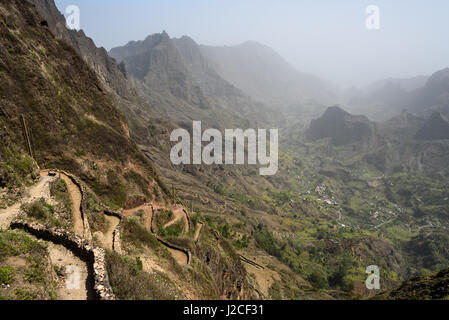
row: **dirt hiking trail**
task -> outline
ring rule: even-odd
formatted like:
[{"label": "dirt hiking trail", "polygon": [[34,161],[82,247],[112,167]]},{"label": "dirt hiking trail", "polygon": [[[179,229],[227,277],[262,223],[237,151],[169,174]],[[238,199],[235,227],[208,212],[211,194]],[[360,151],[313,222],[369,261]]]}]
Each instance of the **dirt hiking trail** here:
[{"label": "dirt hiking trail", "polygon": [[194,237],[194,241],[196,242],[198,241],[203,227],[203,223],[202,222],[198,222],[197,225],[197,229],[196,229]]},{"label": "dirt hiking trail", "polygon": [[[153,233],[152,228],[152,223],[154,216],[158,210],[171,210],[167,207],[156,203],[148,203],[135,208],[124,211],[124,215],[128,217],[132,217],[134,213],[140,210],[144,211],[145,217],[145,226],[149,232]],[[185,226],[183,234],[186,234],[189,230],[189,224],[188,220],[187,215],[182,205],[177,205],[172,208],[173,215],[173,219],[164,225],[164,229],[176,223],[182,219],[185,221]],[[178,264],[182,265],[186,265],[189,263],[188,256],[184,251],[168,247],[167,245],[162,242],[166,247],[172,256]]]},{"label": "dirt hiking trail", "polygon": [[50,197],[50,189],[49,184],[56,178],[45,175],[40,178],[38,182],[29,188],[26,192],[25,196],[20,200],[11,206],[5,209],[0,209],[0,230],[8,229],[12,221],[20,213],[20,209],[22,205],[44,198],[47,201]]},{"label": "dirt hiking trail", "polygon": [[163,228],[166,228],[176,223],[182,219],[184,220],[184,229],[183,234],[187,233],[189,230],[189,224],[188,220],[187,215],[182,205],[176,205],[172,210],[174,216],[173,220],[172,220],[163,226]]},{"label": "dirt hiking trail", "polygon": [[57,245],[51,242],[48,242],[48,248],[52,265],[57,266],[58,270],[64,275],[58,288],[58,300],[89,300],[89,292],[88,288],[93,291],[93,285],[88,276],[88,269],[86,263],[77,257],[70,251],[61,245]]},{"label": "dirt hiking trail", "polygon": [[105,214],[105,219],[107,223],[108,227],[105,233],[104,234],[104,243],[103,243],[106,248],[112,250],[114,249],[114,232],[116,228],[120,223],[120,219],[118,217],[112,216]]},{"label": "dirt hiking trail", "polygon": [[145,226],[147,230],[151,232],[151,225],[153,217],[153,209],[152,205],[148,203],[132,209],[126,210],[124,210],[123,214],[127,217],[132,217],[132,215],[136,212],[141,210],[144,212],[145,218]]},{"label": "dirt hiking trail", "polygon": [[82,195],[80,190],[78,186],[74,183],[70,177],[65,174],[61,173],[59,175],[61,179],[65,181],[72,204],[72,209],[73,231],[77,234],[83,236],[84,234],[84,226],[83,217],[81,211],[81,207]]}]

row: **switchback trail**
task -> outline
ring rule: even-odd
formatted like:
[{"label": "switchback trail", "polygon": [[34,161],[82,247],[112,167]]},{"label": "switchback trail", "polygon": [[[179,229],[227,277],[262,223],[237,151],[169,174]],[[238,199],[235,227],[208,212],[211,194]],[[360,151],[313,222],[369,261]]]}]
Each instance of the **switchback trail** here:
[{"label": "switchback trail", "polygon": [[136,212],[141,210],[144,212],[145,218],[145,226],[147,230],[151,232],[151,225],[153,217],[153,209],[151,204],[147,203],[133,209],[124,210],[123,214],[128,217],[130,217]]},{"label": "switchback trail", "polygon": [[187,233],[189,230],[189,224],[188,219],[186,215],[187,215],[182,205],[176,205],[172,210],[174,217],[171,221],[164,225],[163,228],[166,228],[174,224],[183,219],[184,221],[184,229],[183,234]]},{"label": "switchback trail", "polygon": [[[93,299],[93,287],[92,278],[89,274],[87,264],[79,258],[72,252],[63,246],[49,241],[40,240],[47,244],[51,265],[56,266],[55,270],[60,270],[64,279],[59,282],[57,290],[58,300],[82,300]],[[56,176],[49,176],[47,171],[42,171],[41,176],[38,182],[27,190],[27,194],[20,201],[5,209],[0,210],[0,229],[6,229],[10,227],[12,221],[17,217],[20,212],[22,205],[44,198],[47,202],[50,198],[50,183],[56,179]],[[74,287],[68,287],[66,281],[70,276],[74,276],[73,279],[77,280]],[[38,238],[28,233],[28,236],[37,240]]]},{"label": "switchback trail", "polygon": [[[126,210],[124,211],[124,215],[128,217],[132,217],[134,213],[140,210],[144,211],[145,217],[145,226],[149,232],[153,233],[152,226],[153,220],[157,210],[161,209],[165,210],[169,210],[171,209],[156,203],[151,203],[149,204],[145,204],[135,208]],[[185,223],[185,227],[184,234],[189,231],[189,224],[186,212],[184,210],[183,206],[178,205],[172,210],[174,215],[173,219],[163,226],[165,228],[174,224],[184,218]],[[183,265],[187,265],[189,262],[189,258],[187,254],[183,251],[169,246],[164,242],[158,239],[160,243],[161,243],[166,247],[178,264]]]}]

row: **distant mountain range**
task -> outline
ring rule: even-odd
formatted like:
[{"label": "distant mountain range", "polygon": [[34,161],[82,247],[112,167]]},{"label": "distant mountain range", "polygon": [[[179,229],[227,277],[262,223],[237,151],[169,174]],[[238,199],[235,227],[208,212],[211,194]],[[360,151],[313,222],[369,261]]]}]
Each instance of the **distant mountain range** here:
[{"label": "distant mountain range", "polygon": [[433,112],[437,111],[447,115],[449,114],[449,68],[435,72],[435,73],[429,77],[422,76],[408,79],[389,79],[377,82],[365,88],[348,90],[345,94],[344,103],[352,112],[362,113],[368,116],[372,119],[381,121],[386,120],[400,113],[404,110],[419,115],[426,117],[430,116]]},{"label": "distant mountain range", "polygon": [[165,31],[160,34],[149,35],[144,41],[133,41],[122,47],[112,48],[110,55],[125,65],[128,71],[133,78],[133,83],[141,95],[150,101],[154,110],[167,116],[175,122],[187,124],[193,120],[201,119],[210,125],[219,128],[223,128],[227,125],[251,126],[246,119],[254,119],[254,126],[256,122],[265,123],[270,122],[277,117],[274,112],[261,103],[255,102],[251,98],[219,76],[211,66],[200,50],[198,45],[190,38],[171,39]]},{"label": "distant mountain range", "polygon": [[206,56],[220,76],[250,95],[252,98],[274,106],[287,106],[292,104],[305,103],[312,101],[317,101],[321,103],[327,104],[335,102],[336,95],[330,83],[315,76],[298,71],[283,59],[279,54],[269,47],[253,41],[248,41],[244,43],[236,46],[211,47],[213,46],[201,46],[201,52]]},{"label": "distant mountain range", "polygon": [[408,132],[408,137],[417,140],[440,140],[449,139],[449,123],[448,119],[442,112],[434,111],[428,118],[416,116],[408,112],[404,111],[399,115],[388,120],[382,123],[378,123],[371,121],[364,115],[353,115],[338,106],[328,108],[320,118],[311,121],[310,125],[306,132],[306,136],[310,141],[314,141],[327,138],[331,138],[333,145],[341,145],[350,144],[368,138],[372,137],[377,134],[387,137],[400,137],[401,133]]}]

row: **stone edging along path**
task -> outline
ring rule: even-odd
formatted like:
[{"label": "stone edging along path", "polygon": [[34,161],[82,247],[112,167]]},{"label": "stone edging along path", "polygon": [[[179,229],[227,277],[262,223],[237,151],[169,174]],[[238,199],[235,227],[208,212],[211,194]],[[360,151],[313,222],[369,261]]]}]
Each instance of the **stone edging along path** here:
[{"label": "stone edging along path", "polygon": [[183,252],[187,257],[187,265],[190,265],[191,263],[192,256],[190,250],[184,248],[173,244],[165,240],[158,236],[159,235],[154,234],[154,235],[158,241],[167,247],[175,250]]},{"label": "stone edging along path", "polygon": [[81,195],[81,199],[80,210],[82,216],[83,224],[83,234],[87,239],[92,240],[92,236],[90,232],[90,229],[86,212],[87,205],[86,196],[86,192],[85,188],[79,181],[75,176],[65,171],[58,169],[43,169],[45,170],[41,170],[41,172],[48,172],[48,175],[51,175],[51,173],[57,173],[62,174],[66,176],[77,186],[80,191]]},{"label": "stone edging along path", "polygon": [[[46,169],[41,172],[55,173],[64,174],[77,186],[81,194],[81,201],[80,210],[83,222],[83,232],[84,238],[75,234],[59,228],[47,227],[41,225],[20,220],[15,221],[11,224],[11,228],[21,228],[39,237],[46,238],[56,243],[60,243],[93,265],[95,287],[94,288],[100,300],[114,300],[115,296],[110,285],[105,263],[105,250],[99,247],[95,248],[90,244],[92,237],[87,216],[87,210],[86,190],[83,184],[73,175],[63,170],[57,169]],[[115,217],[121,220],[113,232],[112,249],[117,252],[121,253],[120,231],[123,226],[123,214],[107,208],[102,212],[106,215]],[[158,241],[169,248],[183,252],[187,257],[187,265],[190,265],[192,260],[192,253],[187,249],[171,243],[161,238],[152,230],[151,230]],[[189,215],[185,209],[183,209],[188,221],[189,229],[193,226]],[[151,222],[151,229],[153,229],[154,211],[152,204],[150,204],[153,212]]]},{"label": "stone edging along path", "polygon": [[88,263],[88,266],[93,269],[94,289],[99,300],[115,300],[115,296],[110,285],[108,274],[106,268],[105,249],[98,247],[93,247],[89,240],[60,228],[40,225],[42,224],[17,219],[11,223],[11,229],[22,229],[31,234],[39,238],[58,244],[62,245],[71,251],[83,260]]},{"label": "stone edging along path", "polygon": [[[71,174],[65,171],[58,169],[45,169],[44,171],[49,173],[58,173],[63,174],[70,178],[75,185],[79,188],[81,195],[81,202],[80,211],[83,219],[84,237],[91,241],[92,237],[90,229],[86,212],[87,212],[86,187],[83,184],[79,182],[78,178]],[[120,221],[113,233],[113,237],[112,241],[113,245],[113,250],[121,254],[120,232],[122,225],[123,217],[120,213],[114,212],[109,208],[103,211],[105,215],[117,217]]]},{"label": "stone edging along path", "polygon": [[[110,285],[105,263],[105,249],[98,247],[94,247],[90,244],[92,237],[87,216],[87,210],[86,189],[82,183],[73,175],[65,171],[58,169],[45,169],[40,172],[46,172],[50,175],[54,173],[64,174],[78,187],[81,194],[81,199],[80,210],[83,222],[83,237],[59,228],[45,227],[38,224],[31,224],[27,222],[19,220],[14,222],[14,227],[12,223],[11,228],[18,227],[24,229],[37,236],[47,237],[51,241],[62,244],[92,265],[94,276],[95,290],[100,300],[114,300],[115,296]],[[122,215],[107,208],[103,214],[116,217],[121,220],[113,232],[113,250],[121,254],[120,233],[123,220]]]},{"label": "stone edging along path", "polygon": [[[187,265],[191,265],[192,256],[191,251],[187,249],[173,244],[165,240],[158,236],[154,229],[155,211],[155,210],[152,203],[149,203],[150,206],[153,213],[151,218],[150,225],[150,229],[151,233],[155,236],[158,241],[167,247],[175,250],[183,252],[187,257]],[[187,217],[188,217],[188,222],[190,217],[189,217],[187,212],[184,208],[183,210]],[[189,228],[190,226],[190,221],[189,223]]]}]

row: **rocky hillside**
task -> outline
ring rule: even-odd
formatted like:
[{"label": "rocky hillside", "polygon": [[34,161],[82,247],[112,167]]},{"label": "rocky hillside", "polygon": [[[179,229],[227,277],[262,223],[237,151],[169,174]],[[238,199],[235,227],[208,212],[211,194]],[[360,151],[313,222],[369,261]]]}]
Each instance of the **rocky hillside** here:
[{"label": "rocky hillside", "polygon": [[[2,136],[2,158],[14,163],[14,157],[20,155],[22,150],[27,150],[22,129],[22,115],[27,124],[35,159],[41,167],[65,169],[81,177],[91,185],[96,192],[116,205],[121,206],[127,202],[128,195],[137,194],[148,196],[148,188],[153,179],[158,177],[152,165],[140,152],[130,138],[127,120],[115,105],[114,100],[98,78],[96,73],[87,65],[74,49],[63,41],[56,39],[33,7],[25,1],[8,1],[2,2],[1,18],[0,77],[0,105],[3,111],[0,117]],[[14,172],[8,172],[8,168],[2,167],[4,179],[11,180],[11,176],[22,174],[20,167]]]},{"label": "rocky hillside", "polygon": [[382,299],[405,300],[447,300],[449,297],[449,270],[446,270],[427,276],[416,277],[407,281],[397,288],[387,293],[381,295],[377,297]]},{"label": "rocky hillside", "polygon": [[412,92],[412,96],[411,101],[408,107],[410,111],[423,114],[428,116],[434,112],[439,111],[443,112],[446,116],[449,115],[449,68],[446,68],[435,73],[430,77],[425,86]]},{"label": "rocky hillside", "polygon": [[[180,204],[174,204],[175,195],[170,193],[161,181],[152,164],[130,137],[127,120],[115,102],[114,95],[106,89],[96,73],[70,45],[54,36],[44,19],[29,2],[21,0],[5,0],[0,5],[0,136],[2,140],[0,151],[0,184],[1,246],[11,248],[5,255],[3,251],[0,257],[3,284],[14,280],[16,266],[8,260],[10,256],[20,255],[22,249],[10,244],[22,231],[4,232],[13,218],[24,217],[29,221],[45,225],[44,229],[59,228],[76,233],[91,245],[109,248],[106,257],[106,269],[115,296],[120,299],[248,299],[253,297],[246,279],[246,273],[238,256],[227,240],[206,225]],[[35,289],[25,281],[36,283],[37,290],[44,285],[40,282],[54,276],[54,271],[39,281],[23,279],[26,292]],[[27,295],[28,299],[47,297],[58,298],[45,286],[42,296]],[[44,197],[37,199],[23,196],[37,188]],[[65,181],[66,173],[38,171],[45,168],[64,170],[72,176]],[[58,266],[42,264],[42,268],[57,271],[64,276]],[[47,260],[46,248],[40,257]],[[182,224],[177,220],[180,213],[183,217]],[[17,292],[5,298],[19,297]],[[5,281],[3,271],[9,271]],[[51,180],[53,185],[42,183]],[[76,222],[81,224],[79,231]]]},{"label": "rocky hillside", "polygon": [[[167,33],[150,35],[143,41],[133,41],[122,47],[113,48],[110,52],[111,56],[123,63],[134,79],[134,84],[142,96],[153,106],[155,111],[184,126],[191,127],[191,121],[200,119],[209,125],[220,129],[233,126],[250,127],[252,121],[254,126],[256,121],[266,123],[277,116],[272,112],[273,117],[269,117],[270,111],[261,104],[257,104],[252,101],[240,91],[219,77],[199,51],[198,46],[192,39],[186,37],[179,39],[171,39]],[[255,119],[249,122],[248,119]]]},{"label": "rocky hillside", "polygon": [[441,113],[435,111],[430,117],[416,135],[415,138],[421,140],[434,140],[449,139],[449,122],[443,119]]},{"label": "rocky hillside", "polygon": [[64,16],[58,10],[53,0],[26,0],[35,5],[38,12],[45,20],[50,30],[55,37],[62,40],[73,48],[83,59],[86,63],[96,74],[105,89],[110,95],[114,102],[127,118],[130,126],[130,133],[133,138],[140,142],[148,142],[148,139],[151,135],[147,125],[150,119],[155,117],[151,110],[151,106],[140,97],[136,92],[126,70],[125,66],[119,64],[110,56],[104,48],[98,48],[92,39],[86,36],[83,30],[77,31],[67,29]]},{"label": "rocky hillside", "polygon": [[312,121],[309,128],[306,133],[307,137],[312,141],[314,141],[326,138],[331,138],[333,145],[343,145],[353,143],[372,136],[374,134],[375,128],[374,124],[369,121],[365,116],[355,116],[350,114],[337,106],[335,107],[329,107],[323,115],[318,119]]}]

